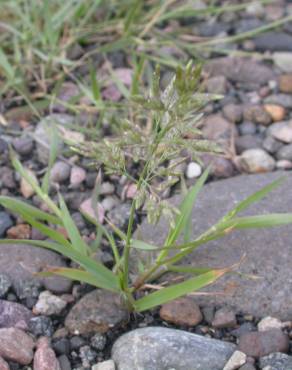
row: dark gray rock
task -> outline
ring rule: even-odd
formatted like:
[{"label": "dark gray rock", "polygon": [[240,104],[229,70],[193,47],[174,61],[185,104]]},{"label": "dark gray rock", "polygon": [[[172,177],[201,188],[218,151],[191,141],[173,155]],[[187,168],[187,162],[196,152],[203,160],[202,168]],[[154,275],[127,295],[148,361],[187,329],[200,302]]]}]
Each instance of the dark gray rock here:
[{"label": "dark gray rock", "polygon": [[34,145],[33,139],[31,137],[27,136],[24,136],[14,139],[12,143],[14,148],[18,154],[19,153],[21,155],[28,155],[32,152]]},{"label": "dark gray rock", "polygon": [[279,160],[285,159],[286,160],[292,160],[292,144],[288,144],[290,145],[285,145],[278,150],[276,154],[276,158]]},{"label": "dark gray rock", "polygon": [[105,333],[110,329],[115,327],[127,319],[127,311],[122,307],[119,295],[102,290],[94,290],[86,295],[73,306],[66,318],[65,323],[66,328],[70,331],[71,334],[86,334],[99,332],[100,333]]},{"label": "dark gray rock", "polygon": [[288,34],[281,32],[268,32],[260,35],[254,38],[253,41],[257,50],[262,51],[292,51],[292,36]]},{"label": "dark gray rock", "polygon": [[8,275],[12,281],[17,290],[20,281],[31,280],[39,280],[47,289],[57,293],[62,293],[70,291],[72,284],[70,280],[56,276],[45,278],[39,278],[34,276],[33,274],[40,271],[45,270],[50,267],[54,267],[66,266],[66,265],[62,257],[55,252],[25,244],[0,244],[0,273],[4,273]]},{"label": "dark gray rock", "polygon": [[273,353],[260,359],[259,364],[260,369],[265,369],[266,367],[270,370],[292,370],[292,357],[282,353]]},{"label": "dark gray rock", "polygon": [[215,59],[207,63],[205,68],[206,72],[213,76],[224,75],[228,79],[233,82],[242,83],[253,86],[256,85],[262,85],[267,84],[270,80],[274,80],[275,78],[274,72],[270,68],[263,64],[255,62],[249,59],[240,58],[234,57],[225,57],[221,58]]},{"label": "dark gray rock", "polygon": [[[224,296],[220,295],[196,297],[196,302],[205,305],[227,305],[233,307],[238,311],[251,314],[257,317],[272,316],[278,317],[283,320],[290,320],[292,313],[292,284],[291,253],[292,225],[275,228],[256,230],[244,230],[231,233],[223,239],[203,245],[191,254],[185,262],[194,266],[226,267],[238,262],[245,252],[247,257],[238,270],[243,273],[257,275],[260,279],[251,279],[243,276],[227,275],[212,285],[202,290],[210,292],[225,292]],[[192,215],[192,236],[196,237],[213,225],[239,202],[259,189],[284,175],[287,179],[280,187],[260,202],[250,207],[244,214],[252,215],[256,214],[284,212],[292,212],[292,175],[280,171],[272,173],[252,175],[243,175],[229,179],[215,182],[205,185],[198,197]],[[155,227],[144,222],[139,230],[139,238],[155,245],[162,245],[168,229],[166,222],[163,220]],[[152,253],[139,251],[140,257],[145,256],[151,262]],[[177,196],[171,199],[172,203],[179,205],[181,197]]]},{"label": "dark gray rock", "polygon": [[114,344],[112,350],[112,358],[115,362],[119,370],[135,370],[139,369],[148,370],[163,370],[167,369],[184,370],[222,370],[225,364],[235,350],[235,346],[232,344],[178,330],[159,327],[149,327],[129,332],[120,337]]},{"label": "dark gray rock", "polygon": [[24,306],[20,304],[3,300],[0,300],[0,328],[7,328],[14,327],[25,330],[28,328],[29,321],[32,317],[32,312]]},{"label": "dark gray rock", "polygon": [[0,238],[2,238],[7,230],[12,226],[13,226],[13,222],[11,218],[6,212],[0,211]]},{"label": "dark gray rock", "polygon": [[28,324],[29,331],[36,336],[43,336],[50,337],[53,335],[54,331],[53,324],[51,318],[50,318],[46,316],[37,316],[31,318]]},{"label": "dark gray rock", "polygon": [[235,139],[236,154],[240,154],[246,150],[251,149],[257,148],[261,148],[262,146],[262,140],[259,136],[255,135],[245,135],[237,137]]}]

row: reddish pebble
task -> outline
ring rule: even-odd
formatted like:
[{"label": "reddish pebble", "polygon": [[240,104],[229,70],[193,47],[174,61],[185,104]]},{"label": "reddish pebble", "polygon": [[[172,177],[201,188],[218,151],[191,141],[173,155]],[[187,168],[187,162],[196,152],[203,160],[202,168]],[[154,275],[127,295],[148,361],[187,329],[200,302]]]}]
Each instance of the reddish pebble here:
[{"label": "reddish pebble", "polygon": [[56,357],[55,353],[50,346],[49,339],[45,337],[41,337],[43,338],[40,338],[37,344],[37,350],[35,353],[33,364],[33,369],[36,370],[61,370],[60,365]]},{"label": "reddish pebble", "polygon": [[202,321],[202,315],[200,309],[196,303],[190,298],[181,298],[165,304],[161,308],[159,313],[161,318],[166,321],[171,322],[178,325],[189,326],[194,326],[198,324]]}]

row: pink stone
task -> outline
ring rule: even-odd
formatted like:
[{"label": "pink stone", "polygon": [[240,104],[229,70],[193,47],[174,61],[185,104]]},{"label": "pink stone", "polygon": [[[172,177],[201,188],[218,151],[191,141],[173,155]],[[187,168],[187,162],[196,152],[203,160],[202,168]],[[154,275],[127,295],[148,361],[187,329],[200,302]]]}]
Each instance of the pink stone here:
[{"label": "pink stone", "polygon": [[30,364],[33,358],[33,353],[34,343],[33,339],[20,329],[12,328],[2,328],[0,331],[0,354],[4,359],[14,361],[20,364],[25,365]]},{"label": "pink stone", "polygon": [[73,187],[77,187],[78,186],[85,180],[86,176],[86,171],[82,168],[78,166],[73,166],[71,170],[70,179],[70,183]]},{"label": "pink stone", "polygon": [[[92,199],[90,198],[82,202],[82,203],[80,206],[80,211],[85,214],[94,219],[96,219],[96,216],[94,210],[92,206]],[[101,223],[103,223],[105,214],[105,211],[103,207],[100,203],[97,203],[97,211],[98,221]]]},{"label": "pink stone", "polygon": [[37,344],[37,350],[35,353],[33,364],[33,369],[36,370],[61,370],[60,365],[56,357],[55,353],[50,346],[49,339],[45,337],[41,337],[43,338],[40,338]]}]

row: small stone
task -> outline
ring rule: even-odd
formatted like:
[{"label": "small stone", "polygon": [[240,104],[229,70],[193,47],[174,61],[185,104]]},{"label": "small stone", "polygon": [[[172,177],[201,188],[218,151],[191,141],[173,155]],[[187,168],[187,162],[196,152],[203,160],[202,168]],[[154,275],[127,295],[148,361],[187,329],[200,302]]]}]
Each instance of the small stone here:
[{"label": "small stone", "polygon": [[268,136],[263,140],[262,145],[263,149],[264,149],[268,152],[272,154],[276,153],[283,145],[284,144],[275,139],[271,136]]},{"label": "small stone", "polygon": [[287,73],[292,72],[292,53],[286,52],[275,52],[277,53],[273,53],[272,57],[275,64],[275,65],[279,67],[282,71]]},{"label": "small stone", "polygon": [[204,121],[202,128],[202,132],[204,136],[206,139],[218,141],[223,143],[230,139],[232,136],[236,136],[236,128],[233,123],[232,123],[228,121],[220,115],[219,114],[215,114],[207,117]]},{"label": "small stone", "polygon": [[213,322],[212,320],[212,325],[213,327],[218,329],[221,328],[230,328],[236,326],[237,324],[235,313],[231,310],[226,308],[222,308],[222,309],[216,311],[215,314]]},{"label": "small stone", "polygon": [[31,318],[28,324],[29,331],[36,336],[43,336],[50,337],[53,335],[54,331],[52,320],[49,317],[45,316],[38,316]]},{"label": "small stone", "polygon": [[50,180],[54,183],[62,183],[66,181],[69,178],[71,170],[71,166],[68,164],[64,162],[60,161],[57,161],[53,166],[50,173]]},{"label": "small stone", "polygon": [[1,357],[0,358],[0,370],[10,370],[8,363]]},{"label": "small stone", "polygon": [[[30,184],[30,183],[26,181],[26,179],[22,177],[20,181],[20,191],[23,196],[27,199],[28,199],[34,195],[35,194],[35,190],[33,188]],[[38,185],[38,180],[34,172],[27,168],[25,168],[25,169],[27,173],[33,181],[34,180]]]},{"label": "small stone", "polygon": [[62,370],[72,370],[72,368],[69,360],[67,356],[66,355],[62,355],[58,357],[58,361],[60,365],[61,369]]},{"label": "small stone", "polygon": [[292,144],[290,144],[282,147],[278,150],[276,154],[276,158],[279,160],[287,160],[292,161]]},{"label": "small stone", "polygon": [[289,356],[285,354],[279,353],[273,353],[269,355],[261,358],[259,362],[259,365],[260,369],[267,370],[291,370],[292,368],[292,356]]},{"label": "small stone", "polygon": [[42,286],[40,282],[36,280],[23,278],[16,281],[14,285],[15,293],[17,294],[18,298],[22,300],[28,298],[38,298],[39,295],[42,288]]},{"label": "small stone", "polygon": [[8,229],[13,225],[13,222],[11,218],[6,212],[0,211],[0,238],[2,238],[7,230]]},{"label": "small stone", "polygon": [[240,366],[245,364],[246,362],[247,357],[245,353],[239,351],[235,351],[230,358],[224,367],[223,370],[235,370],[239,368]]},{"label": "small stone", "polygon": [[84,346],[86,342],[85,341],[82,337],[78,336],[73,336],[70,340],[70,344],[71,350],[75,350],[74,351],[78,350],[83,346]]},{"label": "small stone", "polygon": [[33,309],[33,313],[36,314],[41,314],[47,316],[60,314],[62,310],[66,307],[67,303],[66,301],[59,297],[55,295],[54,295],[48,291],[45,291],[40,294],[37,302]]},{"label": "small stone", "polygon": [[34,144],[32,138],[28,136],[22,136],[24,137],[17,138],[12,141],[12,144],[16,152],[24,156],[28,155],[32,152]]},{"label": "small stone", "polygon": [[8,275],[0,273],[0,298],[3,298],[12,286],[12,284],[11,280]]},{"label": "small stone", "polygon": [[105,348],[106,344],[106,337],[103,335],[99,333],[96,333],[91,339],[90,343],[93,348],[99,351],[101,351]]},{"label": "small stone", "polygon": [[289,337],[280,330],[278,329],[273,329],[268,331],[260,332],[253,332],[247,333],[242,335],[239,339],[238,349],[243,352],[248,356],[256,358],[262,357],[270,354],[274,352],[280,352],[287,353],[289,346]]},{"label": "small stone", "polygon": [[101,204],[101,203],[98,202],[96,212],[93,208],[92,202],[93,204],[93,202],[91,198],[90,198],[83,201],[80,206],[80,211],[86,215],[90,216],[91,218],[96,219],[97,217],[98,222],[102,224],[104,221],[105,211]]},{"label": "small stone", "polygon": [[50,347],[48,338],[44,337],[43,337],[38,340],[37,347],[37,349],[34,356],[33,367],[34,370],[61,370],[60,365],[53,350]]},{"label": "small stone", "polygon": [[241,105],[230,103],[232,104],[228,104],[223,107],[223,114],[227,120],[231,122],[236,123],[240,122],[242,119],[242,113],[243,115],[242,106],[239,106]]},{"label": "small stone", "polygon": [[86,368],[90,368],[91,364],[95,361],[96,357],[96,353],[90,347],[86,345],[86,346],[81,347],[79,352],[82,363],[82,366]]},{"label": "small stone", "polygon": [[118,294],[113,293],[101,290],[94,290],[86,295],[73,306],[66,318],[65,323],[66,328],[73,334],[104,333],[110,329],[115,327],[127,318],[127,312],[122,306]]},{"label": "small stone", "polygon": [[287,74],[285,75],[281,75],[279,78],[279,90],[284,93],[288,93],[291,94],[292,92],[292,74]]},{"label": "small stone", "polygon": [[100,187],[100,195],[110,195],[114,193],[115,191],[115,186],[110,182],[103,182]]},{"label": "small stone", "polygon": [[131,205],[128,203],[122,203],[110,210],[108,213],[108,217],[112,223],[116,226],[121,229],[123,229],[127,227],[130,214]]},{"label": "small stone", "polygon": [[133,183],[126,186],[125,191],[126,189],[125,193],[127,194],[125,194],[127,199],[134,199],[137,193],[137,185]]},{"label": "small stone", "polygon": [[119,204],[119,199],[115,196],[108,196],[102,200],[101,203],[102,206],[106,212],[110,211],[111,210]]},{"label": "small stone", "polygon": [[33,354],[34,342],[30,336],[29,336],[21,330],[16,328],[2,328],[0,331],[0,356],[9,361],[13,361],[18,363],[22,365],[26,365],[30,364],[33,358]]},{"label": "small stone", "polygon": [[73,166],[71,170],[70,179],[70,183],[73,188],[76,188],[81,185],[84,180],[85,182],[86,177],[86,171],[82,168],[78,166]]},{"label": "small stone", "polygon": [[6,301],[4,300],[0,300],[0,328],[8,328],[13,327],[25,330],[27,330],[29,321],[31,319],[32,315],[31,311],[24,306],[18,303]]},{"label": "small stone", "polygon": [[169,322],[179,325],[186,326],[194,326],[198,324],[202,321],[203,317],[199,307],[191,298],[180,298],[165,304],[161,308],[159,314],[162,319]]},{"label": "small stone", "polygon": [[211,167],[211,174],[217,178],[226,178],[230,177],[234,175],[235,169],[233,164],[229,159],[219,156],[217,156],[209,154],[203,154],[201,158],[203,162],[206,167],[209,166]]},{"label": "small stone", "polygon": [[199,177],[202,173],[202,169],[200,165],[198,163],[194,162],[190,162],[187,166],[186,173],[186,177],[189,179],[195,178]]},{"label": "small stone", "polygon": [[260,331],[260,332],[269,330],[274,329],[281,329],[283,326],[282,322],[278,319],[273,317],[265,317],[258,323],[257,328],[258,326],[258,331]]},{"label": "small stone", "polygon": [[238,156],[239,162],[239,166],[245,171],[249,173],[259,173],[273,171],[275,167],[276,163],[273,157],[270,156],[265,150],[258,148],[256,149],[250,149],[243,152],[239,158]]},{"label": "small stone", "polygon": [[240,367],[239,370],[256,370],[256,369],[253,364],[247,363],[246,364]]},{"label": "small stone", "polygon": [[14,177],[14,173],[12,169],[8,167],[4,166],[5,167],[0,168],[0,186],[9,189],[15,189],[16,187],[16,183]]},{"label": "small stone", "polygon": [[282,106],[273,104],[265,104],[264,107],[265,109],[269,114],[274,122],[281,121],[283,120],[286,114],[286,110]]},{"label": "small stone", "polygon": [[271,117],[267,111],[265,110],[264,106],[258,105],[248,105],[244,107],[243,115],[245,120],[260,124],[266,126],[270,124],[271,122]]},{"label": "small stone", "polygon": [[288,170],[292,169],[292,161],[286,160],[280,160],[276,162],[276,165],[277,169]]},{"label": "small stone", "polygon": [[7,237],[10,239],[30,239],[31,231],[31,229],[29,225],[25,224],[19,224],[17,225],[12,227],[7,230]]},{"label": "small stone", "polygon": [[235,143],[236,153],[239,154],[240,154],[246,150],[257,148],[261,148],[262,144],[262,139],[257,135],[243,135],[235,138]]},{"label": "small stone", "polygon": [[292,95],[288,94],[279,93],[279,94],[270,95],[266,98],[264,99],[264,103],[267,104],[272,104],[279,105],[285,108],[290,109],[292,108]]},{"label": "small stone", "polygon": [[254,42],[256,47],[256,50],[263,51],[270,51],[274,52],[281,51],[292,51],[292,36],[283,32],[278,32],[273,31],[269,32],[266,32],[259,35],[254,38],[253,39]]},{"label": "small stone", "polygon": [[235,350],[235,345],[201,336],[184,331],[159,327],[146,327],[148,328],[137,329],[123,335],[114,343],[111,356],[119,370],[135,370],[139,369],[156,370],[172,369],[181,370],[197,370],[202,369],[207,370],[222,370],[227,361]]},{"label": "small stone", "polygon": [[113,360],[108,360],[99,363],[93,366],[91,370],[114,370],[116,369],[115,364]]},{"label": "small stone", "polygon": [[280,141],[288,144],[292,143],[292,121],[283,121],[281,122],[277,122],[270,126],[267,133],[276,139]]},{"label": "small stone", "polygon": [[255,325],[254,325],[250,322],[244,322],[240,327],[235,329],[230,332],[231,335],[236,337],[237,338],[241,336],[243,334],[249,332],[255,331],[256,329]]},{"label": "small stone", "polygon": [[70,342],[68,338],[64,337],[60,338],[59,338],[53,342],[52,347],[57,355],[61,355],[64,354],[69,355],[70,351]]},{"label": "small stone", "polygon": [[216,76],[208,79],[205,83],[206,90],[208,93],[215,94],[226,94],[227,90],[227,80],[225,76]]}]

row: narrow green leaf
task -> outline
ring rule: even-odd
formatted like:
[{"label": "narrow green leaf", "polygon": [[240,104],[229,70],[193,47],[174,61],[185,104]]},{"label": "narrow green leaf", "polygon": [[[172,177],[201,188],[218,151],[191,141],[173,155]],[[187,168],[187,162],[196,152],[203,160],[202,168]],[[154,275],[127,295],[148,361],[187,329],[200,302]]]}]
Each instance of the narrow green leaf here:
[{"label": "narrow green leaf", "polygon": [[155,246],[141,240],[133,239],[131,241],[131,247],[136,249],[145,250],[153,251],[154,250],[160,250],[161,248]]},{"label": "narrow green leaf", "polygon": [[220,270],[213,270],[193,278],[187,280],[181,283],[170,286],[145,296],[135,302],[135,309],[139,312],[144,311],[163,304],[180,297],[190,293],[198,290],[212,283],[227,272],[227,269]]},{"label": "narrow green leaf", "polygon": [[0,244],[26,244],[44,248],[52,250],[59,253],[77,263],[90,273],[98,279],[100,286],[104,289],[119,292],[119,282],[117,276],[102,264],[80,253],[74,249],[60,244],[46,241],[32,240],[3,239],[0,239]]},{"label": "narrow green leaf", "polygon": [[48,168],[43,179],[42,186],[42,191],[46,194],[50,193],[49,192],[49,185],[50,175],[51,169],[56,160],[58,153],[58,149],[60,141],[60,137],[58,133],[57,129],[55,125],[50,126],[50,134],[51,138],[50,143],[50,150]]},{"label": "narrow green leaf", "polygon": [[274,227],[290,224],[292,223],[292,213],[284,213],[282,214],[274,214],[260,215],[245,217],[234,218],[222,224],[221,229],[225,229],[226,233],[230,230],[236,229],[263,228]]},{"label": "narrow green leaf", "polygon": [[0,196],[0,204],[4,207],[12,211],[20,214],[21,216],[28,215],[38,220],[45,221],[58,225],[62,225],[62,221],[57,217],[48,213],[42,211],[37,208],[26,203],[22,201],[12,198],[4,196]]},{"label": "narrow green leaf", "polygon": [[82,238],[71,216],[62,196],[59,194],[60,209],[61,209],[63,223],[66,230],[71,241],[73,248],[77,250],[79,252],[84,255],[88,255],[89,252],[90,254],[90,249],[83,239]]},{"label": "narrow green leaf", "polygon": [[46,277],[54,275],[57,275],[65,277],[76,281],[83,282],[89,284],[98,288],[104,288],[104,285],[100,283],[99,279],[98,279],[93,275],[87,271],[71,268],[53,268],[43,272],[38,273],[35,275]]},{"label": "narrow green leaf", "polygon": [[215,269],[205,267],[201,267],[185,266],[169,266],[168,269],[169,271],[178,273],[189,274],[200,275],[214,270]]}]

